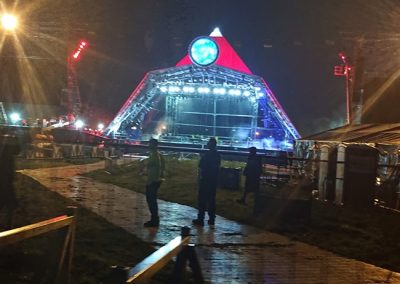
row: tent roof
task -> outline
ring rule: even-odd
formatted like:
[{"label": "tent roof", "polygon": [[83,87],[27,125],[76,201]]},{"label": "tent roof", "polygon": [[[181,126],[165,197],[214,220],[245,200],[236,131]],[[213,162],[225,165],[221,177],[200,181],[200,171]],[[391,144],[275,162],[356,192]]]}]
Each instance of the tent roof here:
[{"label": "tent roof", "polygon": [[297,140],[301,141],[308,140],[319,141],[336,142],[359,143],[374,143],[381,144],[400,145],[400,123],[395,123],[393,124],[371,124],[349,125],[333,129],[306,137]]},{"label": "tent roof", "polygon": [[[231,45],[223,36],[217,28],[209,35],[216,41],[219,48],[219,56],[214,64],[248,74],[253,74],[236,52]],[[189,55],[187,55],[177,63],[176,66],[192,65],[194,64],[190,59]]]}]

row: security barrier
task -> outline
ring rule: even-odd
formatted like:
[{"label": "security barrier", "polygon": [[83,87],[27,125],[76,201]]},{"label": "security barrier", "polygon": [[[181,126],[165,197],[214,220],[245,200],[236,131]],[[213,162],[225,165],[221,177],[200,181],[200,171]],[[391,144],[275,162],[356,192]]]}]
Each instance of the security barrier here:
[{"label": "security barrier", "polygon": [[[67,215],[64,215],[43,221],[25,226],[1,232],[0,233],[0,247],[12,244],[30,238],[37,236],[56,230],[66,227],[68,227],[68,229],[64,242],[58,265],[57,275],[54,283],[58,283],[61,282],[61,274],[63,270],[64,264],[66,264],[66,271],[67,275],[66,284],[71,282],[70,276],[71,274],[72,260],[74,248],[75,233],[76,227],[76,207],[68,207]],[[65,262],[67,253],[69,258]]]},{"label": "security barrier", "polygon": [[186,267],[186,262],[188,261],[193,273],[195,283],[204,283],[202,274],[195,250],[194,244],[189,244],[189,240],[190,228],[184,226],[182,229],[181,235],[172,240],[132,268],[119,266],[112,266],[112,274],[109,283],[119,284],[126,283],[141,283],[149,281],[150,278],[161,269],[176,256],[176,262],[171,281],[171,283],[178,284],[183,283],[183,277]]}]

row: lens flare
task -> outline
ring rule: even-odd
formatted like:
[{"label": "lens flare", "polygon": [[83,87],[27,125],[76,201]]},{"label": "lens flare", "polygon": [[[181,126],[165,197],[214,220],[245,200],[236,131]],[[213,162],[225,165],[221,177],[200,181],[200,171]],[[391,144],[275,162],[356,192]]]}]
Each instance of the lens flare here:
[{"label": "lens flare", "polygon": [[10,31],[12,31],[16,29],[18,25],[18,21],[16,16],[9,14],[3,14],[1,18],[1,24],[4,29]]}]

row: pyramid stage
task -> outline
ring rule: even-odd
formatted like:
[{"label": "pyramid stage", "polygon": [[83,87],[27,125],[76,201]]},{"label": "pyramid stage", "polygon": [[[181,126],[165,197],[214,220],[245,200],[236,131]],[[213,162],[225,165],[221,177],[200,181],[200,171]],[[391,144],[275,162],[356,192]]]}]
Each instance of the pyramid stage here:
[{"label": "pyramid stage", "polygon": [[112,139],[123,139],[134,143],[156,138],[167,144],[204,145],[210,137],[217,137],[219,145],[235,149],[241,149],[255,146],[260,149],[269,150],[287,150],[292,148],[294,140],[301,137],[275,96],[261,77],[254,75],[219,31],[215,29],[209,36],[202,36],[194,39],[190,45],[188,54],[173,67],[148,72],[130,96],[112,121],[106,129],[105,134]]}]

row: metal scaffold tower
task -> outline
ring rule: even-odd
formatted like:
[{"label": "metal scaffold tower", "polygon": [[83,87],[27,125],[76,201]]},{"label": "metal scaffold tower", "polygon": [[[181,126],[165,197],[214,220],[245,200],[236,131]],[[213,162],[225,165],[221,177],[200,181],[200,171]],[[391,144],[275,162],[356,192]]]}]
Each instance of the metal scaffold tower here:
[{"label": "metal scaffold tower", "polygon": [[8,124],[8,118],[6,113],[5,110],[4,106],[2,102],[0,102],[0,124]]}]

